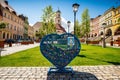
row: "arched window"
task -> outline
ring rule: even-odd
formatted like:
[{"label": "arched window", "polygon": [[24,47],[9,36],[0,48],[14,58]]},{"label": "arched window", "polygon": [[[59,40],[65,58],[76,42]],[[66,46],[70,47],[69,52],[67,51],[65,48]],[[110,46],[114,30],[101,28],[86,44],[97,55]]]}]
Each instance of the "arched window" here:
[{"label": "arched window", "polygon": [[103,35],[103,31],[102,32],[101,30],[100,35]]},{"label": "arched window", "polygon": [[115,34],[116,35],[120,35],[120,26],[116,29]]},{"label": "arched window", "polygon": [[5,31],[3,34],[3,39],[5,39]]},{"label": "arched window", "polygon": [[7,33],[7,39],[9,39],[9,33]]},{"label": "arched window", "polygon": [[97,33],[95,33],[94,35],[96,38],[97,34]]},{"label": "arched window", "polygon": [[109,28],[106,32],[106,36],[111,36],[112,34],[112,30],[110,29]]}]

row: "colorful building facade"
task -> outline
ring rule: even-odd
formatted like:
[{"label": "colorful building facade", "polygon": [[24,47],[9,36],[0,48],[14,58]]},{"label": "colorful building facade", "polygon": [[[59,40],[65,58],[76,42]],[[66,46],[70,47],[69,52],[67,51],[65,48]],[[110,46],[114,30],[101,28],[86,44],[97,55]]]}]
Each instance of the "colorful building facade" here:
[{"label": "colorful building facade", "polygon": [[19,14],[18,16],[16,12],[8,3],[8,1],[4,1],[4,0],[3,1],[1,0],[0,3],[0,22],[4,22],[8,24],[5,29],[0,29],[1,34],[0,35],[0,40],[12,39],[16,39],[24,37],[23,36],[24,30],[24,25],[23,27],[24,22],[21,18],[20,16],[19,18]]},{"label": "colorful building facade", "polygon": [[120,38],[120,6],[118,7],[114,10],[113,23],[113,29],[112,27],[113,35],[114,35],[113,39],[116,40],[119,38]]},{"label": "colorful building facade", "polygon": [[[119,37],[120,39],[120,6],[116,8],[114,7],[113,7],[104,12],[105,13],[100,16],[92,19],[91,18],[90,23],[91,27],[90,28],[91,32],[89,33],[93,35],[94,38],[95,36],[94,35],[96,32],[98,36],[96,37],[101,37],[102,39],[103,35],[104,34],[105,34],[106,42],[109,42],[117,40]],[[105,33],[104,30],[103,25],[101,24],[106,23],[105,29]]]}]

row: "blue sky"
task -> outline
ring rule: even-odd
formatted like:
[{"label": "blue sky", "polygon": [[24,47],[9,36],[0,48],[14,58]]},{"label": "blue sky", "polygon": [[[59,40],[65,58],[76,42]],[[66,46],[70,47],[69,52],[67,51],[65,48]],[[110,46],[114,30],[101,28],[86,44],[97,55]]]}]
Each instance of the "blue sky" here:
[{"label": "blue sky", "polygon": [[117,5],[115,4],[117,0],[8,0],[9,4],[15,9],[18,14],[23,14],[29,18],[29,23],[33,25],[34,24],[38,21],[41,21],[41,18],[40,18],[43,13],[42,11],[46,6],[51,5],[52,5],[54,11],[57,11],[58,9],[59,8],[62,14],[61,14],[65,19],[71,21],[72,23],[74,18],[73,16],[73,12],[72,5],[73,3],[77,3],[80,4],[79,10],[78,10],[77,14],[77,18],[80,22],[81,18],[81,14],[85,8],[88,8],[89,10],[90,17],[93,18],[99,15],[104,13],[106,10],[114,5]]}]

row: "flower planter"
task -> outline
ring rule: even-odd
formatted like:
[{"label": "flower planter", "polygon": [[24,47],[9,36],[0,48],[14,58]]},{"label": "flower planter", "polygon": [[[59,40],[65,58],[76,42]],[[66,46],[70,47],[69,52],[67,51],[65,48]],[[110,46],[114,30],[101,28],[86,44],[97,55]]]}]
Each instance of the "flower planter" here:
[{"label": "flower planter", "polygon": [[4,48],[4,41],[0,41],[0,48]]},{"label": "flower planter", "polygon": [[21,45],[28,45],[30,43],[28,42],[21,42]]},{"label": "flower planter", "polygon": [[9,47],[12,47],[12,43],[9,43]]}]

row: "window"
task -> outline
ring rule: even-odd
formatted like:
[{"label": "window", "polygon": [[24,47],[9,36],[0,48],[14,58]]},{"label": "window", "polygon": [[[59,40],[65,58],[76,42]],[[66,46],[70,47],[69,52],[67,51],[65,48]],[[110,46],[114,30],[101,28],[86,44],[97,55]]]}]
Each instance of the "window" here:
[{"label": "window", "polygon": [[120,12],[120,8],[118,12],[119,14]]},{"label": "window", "polygon": [[116,24],[116,19],[115,22]]},{"label": "window", "polygon": [[8,15],[8,19],[10,19],[10,15]]},{"label": "window", "polygon": [[10,29],[9,28],[9,24],[5,26],[7,27],[6,28]]},{"label": "window", "polygon": [[108,20],[108,24],[109,26],[109,22]]},{"label": "window", "polygon": [[115,10],[114,15],[116,15],[116,11]]},{"label": "window", "polygon": [[11,20],[13,20],[13,16],[11,16]]},{"label": "window", "polygon": [[5,31],[3,34],[3,39],[5,39]]},{"label": "window", "polygon": [[60,20],[58,20],[58,23],[60,23]]},{"label": "window", "polygon": [[110,16],[112,16],[112,12],[111,11]]},{"label": "window", "polygon": [[6,13],[4,13],[4,17],[6,17]]},{"label": "window", "polygon": [[112,24],[112,20],[110,20],[110,24]]},{"label": "window", "polygon": [[11,26],[9,23],[8,26],[9,30]]},{"label": "window", "polygon": [[16,26],[14,26],[14,30],[16,30]]},{"label": "window", "polygon": [[7,40],[9,37],[9,33],[7,33]]},{"label": "window", "polygon": [[60,17],[60,14],[58,14],[58,17]]},{"label": "window", "polygon": [[12,30],[12,26],[13,26],[11,23],[11,28]]}]

